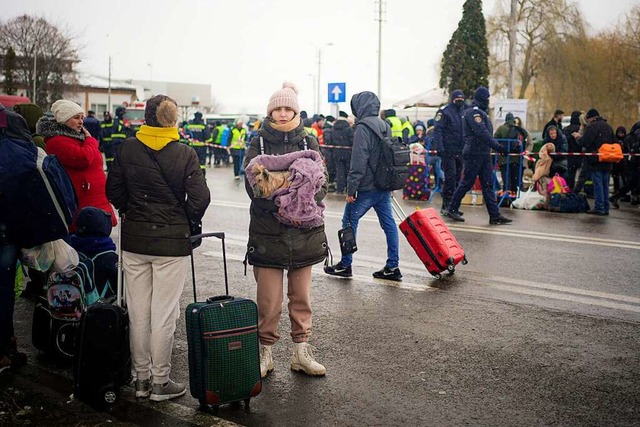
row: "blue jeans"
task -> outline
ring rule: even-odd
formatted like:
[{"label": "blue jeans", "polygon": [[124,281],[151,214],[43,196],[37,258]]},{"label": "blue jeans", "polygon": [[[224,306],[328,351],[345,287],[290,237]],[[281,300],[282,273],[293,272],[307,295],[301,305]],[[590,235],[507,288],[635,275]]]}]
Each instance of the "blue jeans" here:
[{"label": "blue jeans", "polygon": [[609,195],[609,189],[610,171],[606,170],[594,170],[591,172],[591,176],[593,183],[595,202],[593,210],[602,213],[608,213],[610,208]]},{"label": "blue jeans", "polygon": [[11,339],[14,333],[13,326],[13,320],[15,296],[14,286],[15,282],[17,260],[19,247],[9,244],[0,244],[0,356],[6,353]]},{"label": "blue jeans", "polygon": [[[387,255],[386,266],[389,268],[396,268],[399,264],[399,243],[398,230],[394,218],[393,211],[391,205],[391,195],[390,191],[376,190],[359,192],[356,201],[352,204],[347,204],[343,215],[342,226],[345,227],[350,224],[354,231],[354,235],[357,236],[357,229],[359,220],[373,207],[378,217],[380,225],[386,235],[387,249]],[[353,254],[343,255],[341,259],[342,266],[351,266],[353,259]]]}]

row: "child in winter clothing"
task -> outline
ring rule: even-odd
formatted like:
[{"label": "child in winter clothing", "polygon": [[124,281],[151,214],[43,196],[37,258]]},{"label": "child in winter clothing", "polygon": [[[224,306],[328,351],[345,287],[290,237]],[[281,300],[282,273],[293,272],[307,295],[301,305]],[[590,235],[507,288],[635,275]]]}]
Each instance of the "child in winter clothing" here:
[{"label": "child in winter clothing", "polygon": [[[93,259],[95,284],[98,294],[105,297],[115,295],[115,286],[117,282],[117,267],[118,257],[115,251],[116,245],[110,237],[112,226],[111,215],[107,212],[94,207],[85,207],[79,211],[77,222],[77,229],[76,233],[69,235],[66,240],[75,250],[89,258]],[[105,287],[110,287],[105,292]]]}]

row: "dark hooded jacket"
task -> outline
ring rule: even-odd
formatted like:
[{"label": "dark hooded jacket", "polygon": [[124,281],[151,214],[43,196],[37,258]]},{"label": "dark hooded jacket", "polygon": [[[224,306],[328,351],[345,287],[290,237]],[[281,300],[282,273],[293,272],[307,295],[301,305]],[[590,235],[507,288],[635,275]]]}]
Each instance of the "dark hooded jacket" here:
[{"label": "dark hooded jacket", "polygon": [[[563,129],[562,131],[567,141],[568,153],[582,153],[582,147],[573,135],[574,132],[579,132],[580,128],[580,119],[581,111],[575,111],[571,113],[570,125]],[[583,158],[579,156],[569,156],[567,163],[568,168],[575,169],[580,167]]]},{"label": "dark hooded jacket", "polygon": [[[249,240],[247,246],[247,259],[250,265],[261,267],[284,269],[296,269],[320,263],[327,257],[327,241],[323,225],[312,228],[298,228],[281,223],[274,215],[279,209],[273,200],[261,198],[254,198],[253,191],[245,178],[245,188],[251,200],[250,213]],[[244,161],[243,168],[247,166],[252,159],[261,154],[274,155],[280,155],[304,149],[306,140],[307,149],[319,151],[319,144],[315,137],[307,134],[302,123],[294,129],[286,133],[275,129],[271,125],[269,118],[265,118],[258,137],[254,137],[250,142]],[[326,183],[314,199],[319,203],[324,199],[327,189]],[[264,149],[262,151],[260,141],[262,137]]]},{"label": "dark hooded jacket", "polygon": [[[0,112],[4,111],[6,115],[7,123],[6,135],[12,139],[33,143],[28,126],[24,118],[15,112],[7,109],[0,103]],[[6,236],[6,226],[0,218],[0,243],[5,244],[11,243]],[[0,209],[11,209],[6,204],[2,197],[0,197]],[[1,173],[0,175],[0,179],[2,179]]]},{"label": "dark hooded jacket", "polygon": [[485,88],[479,88],[475,93],[471,108],[464,110],[463,115],[463,137],[464,141],[463,156],[489,155],[492,149],[499,151],[503,150],[502,146],[493,138],[493,126],[490,119],[486,113],[489,105],[489,91]]},{"label": "dark hooded jacket", "polygon": [[[551,126],[547,129],[547,133],[544,139],[544,143],[553,143],[555,147],[555,153],[564,153],[568,152],[568,144],[564,135],[562,131],[557,128],[557,135],[555,140],[551,139],[550,134],[550,129],[553,127]],[[556,155],[552,157],[553,162],[551,168],[557,171],[559,169],[566,171],[568,166],[567,156],[560,156]]]},{"label": "dark hooded jacket", "polygon": [[351,148],[353,145],[354,132],[348,121],[341,117],[340,119],[336,120],[330,131],[325,130],[324,139],[324,144],[328,146],[343,147],[350,147],[348,148],[337,148],[332,150],[331,154],[336,159],[350,159],[351,155]]},{"label": "dark hooded jacket", "polygon": [[25,118],[33,139],[34,143],[39,147],[45,149],[45,145],[43,137],[36,133],[36,125],[39,119],[44,115],[42,110],[39,106],[35,104],[24,103],[14,105],[13,110]]},{"label": "dark hooded jacket", "polygon": [[456,106],[453,101],[458,97],[464,97],[464,93],[460,90],[454,90],[451,94],[450,103],[436,113],[435,119],[434,142],[435,149],[441,154],[461,154],[464,146],[462,131],[462,114],[464,109],[464,105],[460,107]]},{"label": "dark hooded jacket", "polygon": [[[603,118],[598,116],[595,120],[588,124],[582,137],[579,141],[585,152],[590,153],[597,153],[599,148],[605,143],[610,143],[614,141],[614,133],[612,127]],[[593,170],[599,170],[610,171],[612,163],[599,162],[597,156],[589,156],[585,158],[587,163],[591,168]]]},{"label": "dark hooded jacket", "polygon": [[380,149],[380,140],[371,128],[376,129],[381,135],[391,136],[391,130],[388,123],[379,118],[380,104],[378,97],[374,93],[366,91],[354,95],[351,100],[351,107],[353,115],[357,118],[355,128],[350,170],[347,179],[347,194],[352,197],[357,192],[371,191],[376,189],[374,182],[374,172],[377,168]]}]

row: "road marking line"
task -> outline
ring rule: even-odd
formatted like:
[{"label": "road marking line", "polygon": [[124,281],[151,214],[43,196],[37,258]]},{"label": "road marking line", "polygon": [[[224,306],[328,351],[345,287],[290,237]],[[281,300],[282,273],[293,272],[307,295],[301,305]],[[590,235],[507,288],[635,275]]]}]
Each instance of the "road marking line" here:
[{"label": "road marking line", "polygon": [[[456,231],[514,237],[529,239],[542,240],[610,247],[640,250],[640,242],[610,239],[605,239],[594,237],[589,237],[566,235],[550,234],[541,232],[511,229],[513,230],[502,229],[498,230],[492,227],[484,227],[468,225],[448,225],[451,230]],[[210,204],[219,206],[246,209],[249,209],[249,204],[230,201],[215,201]],[[360,220],[362,221],[378,223],[378,220],[371,211]],[[325,211],[325,217],[342,219],[342,214],[335,212]]]}]

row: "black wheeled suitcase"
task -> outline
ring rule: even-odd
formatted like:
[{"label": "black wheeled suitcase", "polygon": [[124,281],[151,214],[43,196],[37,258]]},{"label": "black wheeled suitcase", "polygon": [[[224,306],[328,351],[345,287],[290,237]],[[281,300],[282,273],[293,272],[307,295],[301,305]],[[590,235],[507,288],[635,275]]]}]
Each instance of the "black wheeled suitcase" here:
[{"label": "black wheeled suitcase", "polygon": [[[120,388],[130,382],[131,374],[131,359],[129,343],[129,316],[124,302],[122,270],[122,253],[119,233],[118,242],[118,269],[117,292],[115,300],[101,300],[89,306],[82,314],[77,337],[78,349],[74,362],[74,397],[99,408],[108,407],[116,401],[119,395]],[[125,219],[121,217],[120,224]]]},{"label": "black wheeled suitcase", "polygon": [[191,238],[216,237],[222,240],[224,272],[226,295],[209,298],[206,302],[197,302],[194,259],[192,253],[191,260],[194,296],[194,303],[188,305],[186,312],[186,324],[188,344],[190,389],[192,396],[198,400],[202,409],[216,408],[223,404],[239,401],[244,401],[247,408],[251,398],[259,394],[262,387],[260,371],[258,330],[257,325],[258,319],[256,303],[248,299],[229,296],[224,233],[206,233]]}]

